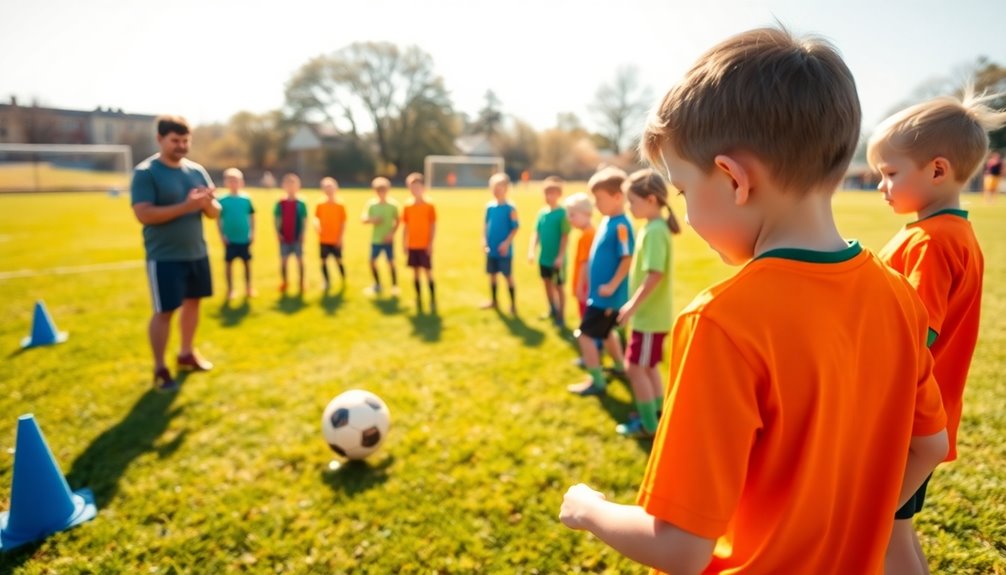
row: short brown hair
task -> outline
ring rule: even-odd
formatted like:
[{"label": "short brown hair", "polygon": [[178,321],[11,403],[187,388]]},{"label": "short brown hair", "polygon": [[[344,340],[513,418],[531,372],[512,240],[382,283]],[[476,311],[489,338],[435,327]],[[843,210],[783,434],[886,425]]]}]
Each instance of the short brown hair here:
[{"label": "short brown hair", "polygon": [[823,186],[837,186],[845,172],[857,146],[860,132],[861,110],[853,76],[833,46],[820,38],[796,39],[785,29],[761,28],[736,35],[714,47],[699,58],[680,83],[668,92],[646,125],[641,144],[643,152],[652,163],[661,166],[662,150],[668,144],[681,157],[708,172],[712,170],[715,156],[742,151],[752,154],[765,164],[774,182],[787,190],[808,190]]},{"label": "short brown hair", "polygon": [[411,186],[414,181],[424,185],[425,181],[423,174],[416,172],[414,172],[409,174],[406,178],[405,182],[407,186]]},{"label": "short brown hair", "polygon": [[562,185],[564,184],[564,180],[558,176],[552,175],[547,177],[543,181],[543,191],[547,191],[553,188],[557,188],[561,189]]},{"label": "short brown hair", "polygon": [[937,157],[946,158],[954,172],[954,178],[959,184],[968,181],[979,168],[988,151],[989,141],[987,132],[1002,127],[1006,121],[1006,111],[993,110],[984,102],[1002,96],[998,94],[979,98],[967,92],[963,100],[952,97],[941,97],[912,106],[895,114],[880,124],[870,139],[868,147],[868,160],[874,168],[878,163],[879,146],[886,146],[909,157],[920,167]]},{"label": "short brown hair", "polygon": [[622,184],[628,177],[625,171],[618,168],[609,166],[598,170],[588,181],[588,189],[593,193],[600,191],[605,191],[611,194],[622,194]]},{"label": "short brown hair", "polygon": [[184,117],[176,115],[161,115],[156,118],[157,135],[164,137],[170,133],[174,133],[180,135],[188,135],[190,132],[190,126],[188,122]]}]

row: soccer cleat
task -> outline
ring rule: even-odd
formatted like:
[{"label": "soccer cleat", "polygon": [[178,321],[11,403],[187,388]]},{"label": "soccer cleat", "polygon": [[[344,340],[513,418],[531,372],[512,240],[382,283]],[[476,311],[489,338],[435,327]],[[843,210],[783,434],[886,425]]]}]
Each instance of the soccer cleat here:
[{"label": "soccer cleat", "polygon": [[648,431],[643,427],[642,420],[635,414],[631,414],[628,422],[616,425],[616,431],[620,436],[638,439],[650,439],[654,437],[654,434]]},{"label": "soccer cleat", "polygon": [[165,367],[155,369],[153,380],[153,387],[159,392],[171,392],[176,391],[179,387],[178,382],[172,378],[170,371]]},{"label": "soccer cleat", "polygon": [[381,293],[381,287],[378,285],[374,285],[363,290],[364,294],[368,297],[378,297]]},{"label": "soccer cleat", "polygon": [[574,394],[582,396],[601,396],[606,394],[606,389],[594,385],[593,381],[588,380],[580,383],[567,386],[568,391]]},{"label": "soccer cleat", "polygon": [[609,367],[603,367],[604,371],[612,375],[621,377],[626,375],[626,371],[624,367],[620,368],[616,366]]},{"label": "soccer cleat", "polygon": [[195,352],[185,355],[179,355],[177,358],[178,369],[181,371],[208,371],[213,368],[213,364],[207,360],[198,356]]}]

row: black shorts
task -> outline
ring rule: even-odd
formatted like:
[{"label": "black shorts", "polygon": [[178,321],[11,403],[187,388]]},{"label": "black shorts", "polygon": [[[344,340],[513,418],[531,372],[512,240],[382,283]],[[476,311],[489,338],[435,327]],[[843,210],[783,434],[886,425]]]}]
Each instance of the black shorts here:
[{"label": "black shorts", "polygon": [[342,246],[336,245],[321,243],[320,246],[320,256],[322,260],[324,260],[331,255],[333,256],[338,260],[342,259]]},{"label": "black shorts", "polygon": [[583,318],[580,325],[575,334],[578,338],[581,334],[594,339],[601,340],[606,339],[610,334],[617,324],[618,310],[588,306],[585,311]]},{"label": "black shorts", "polygon": [[425,249],[408,249],[407,262],[408,267],[431,269],[432,267],[430,252]]},{"label": "black shorts", "polygon": [[248,262],[252,257],[250,251],[250,244],[244,243],[245,244],[229,243],[225,246],[225,261],[230,262],[236,259],[241,259]]},{"label": "black shorts", "polygon": [[181,306],[183,299],[187,299],[208,297],[212,295],[212,281],[208,257],[204,257],[200,259],[185,261],[165,261],[147,260],[148,279],[155,312],[159,313],[172,311]]},{"label": "black shorts", "polygon": [[512,258],[509,257],[505,258],[487,256],[486,271],[489,275],[499,273],[506,277],[510,277],[512,274]]},{"label": "black shorts", "polygon": [[895,518],[899,520],[908,519],[912,519],[914,515],[920,512],[924,505],[928,484],[931,478],[931,473],[918,489],[902,507],[896,511]]},{"label": "black shorts", "polygon": [[562,268],[559,268],[552,266],[539,265],[540,277],[545,280],[551,280],[557,285],[564,285],[564,274]]}]

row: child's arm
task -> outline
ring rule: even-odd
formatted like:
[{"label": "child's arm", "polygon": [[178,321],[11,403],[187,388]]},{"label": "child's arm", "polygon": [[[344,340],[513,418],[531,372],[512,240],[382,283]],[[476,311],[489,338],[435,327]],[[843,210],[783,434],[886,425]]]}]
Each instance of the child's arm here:
[{"label": "child's arm", "polygon": [[607,283],[598,287],[598,292],[601,296],[606,297],[612,295],[617,289],[621,283],[627,277],[631,264],[632,256],[628,255],[622,257],[618,267],[612,279]]},{"label": "child's arm", "polygon": [[564,261],[568,243],[568,231],[563,231],[560,237],[560,241],[558,254],[554,262],[554,268],[561,268]]},{"label": "child's arm", "polygon": [[640,506],[622,505],[607,501],[604,495],[583,484],[571,486],[565,495],[560,512],[560,520],[570,528],[588,531],[628,558],[666,573],[685,574],[697,574],[709,564],[715,545],[715,540],[697,536],[650,515]]},{"label": "child's arm", "polygon": [[533,262],[535,258],[535,252],[539,244],[539,237],[536,229],[532,233],[530,240],[530,243],[527,256],[529,262]]},{"label": "child's arm", "polygon": [[220,234],[221,241],[224,246],[228,245],[228,242],[223,230],[223,223],[221,218],[217,218],[217,224],[218,230]]},{"label": "child's arm", "polygon": [[430,223],[429,243],[427,249],[427,253],[430,254],[432,253],[432,247],[435,235],[436,227],[435,221]]},{"label": "child's arm", "polygon": [[394,239],[394,236],[398,229],[400,225],[401,221],[400,217],[396,214],[393,227],[389,233],[385,237],[385,243],[392,243]]},{"label": "child's arm", "polygon": [[949,442],[946,428],[935,434],[926,436],[913,436],[910,443],[908,459],[898,502],[898,508],[904,505],[913,494],[917,491],[924,481],[939,463],[943,462],[949,450]]},{"label": "child's arm", "polygon": [[576,290],[576,296],[579,301],[586,301],[589,293],[589,259],[581,264],[581,270],[579,276],[579,285],[575,286]]},{"label": "child's arm", "polygon": [[509,250],[511,244],[519,228],[513,227],[508,235],[500,245],[498,249],[499,254],[505,257]]},{"label": "child's arm", "polygon": [[622,307],[619,313],[618,318],[619,323],[624,323],[634,314],[640,304],[649,296],[659,283],[664,276],[664,272],[654,271],[649,271],[646,276],[643,282],[637,289],[626,304]]},{"label": "child's arm", "polygon": [[248,216],[249,218],[249,245],[254,242],[255,230],[255,221],[254,212],[250,212]]}]

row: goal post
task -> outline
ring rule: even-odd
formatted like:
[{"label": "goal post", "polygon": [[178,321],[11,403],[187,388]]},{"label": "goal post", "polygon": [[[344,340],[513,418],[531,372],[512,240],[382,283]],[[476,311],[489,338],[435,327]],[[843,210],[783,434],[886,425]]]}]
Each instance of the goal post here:
[{"label": "goal post", "polygon": [[0,192],[106,191],[116,193],[121,190],[128,190],[133,165],[131,148],[126,145],[19,144],[0,144]]},{"label": "goal post", "polygon": [[504,171],[505,163],[503,157],[491,156],[455,156],[434,155],[425,157],[424,168],[424,176],[427,187],[434,188],[459,188],[486,187],[489,179],[493,174]]}]

